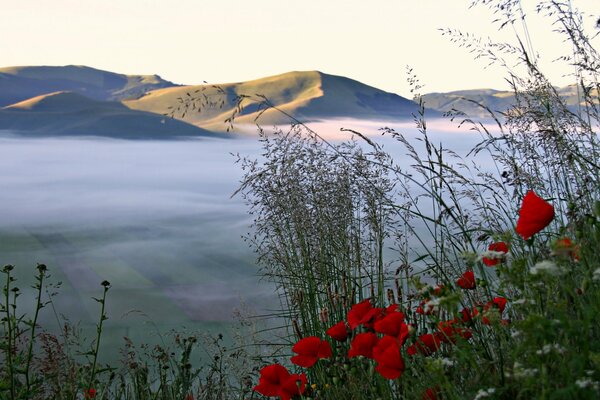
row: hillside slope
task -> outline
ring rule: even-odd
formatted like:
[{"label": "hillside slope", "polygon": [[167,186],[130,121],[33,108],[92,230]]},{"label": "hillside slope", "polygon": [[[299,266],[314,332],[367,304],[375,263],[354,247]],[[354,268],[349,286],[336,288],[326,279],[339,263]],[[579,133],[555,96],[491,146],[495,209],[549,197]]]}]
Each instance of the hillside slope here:
[{"label": "hillside slope", "polygon": [[[125,105],[133,109],[163,114],[171,112],[174,105],[174,116],[198,126],[213,130],[222,131],[227,126],[223,121],[232,115],[237,105],[235,100],[238,95],[248,95],[255,98],[257,94],[263,95],[282,112],[270,109],[261,114],[260,100],[252,99],[243,101],[244,109],[236,119],[237,124],[253,123],[257,117],[260,124],[285,124],[291,122],[286,113],[303,122],[322,119],[343,118],[352,118],[385,121],[383,120],[411,118],[417,107],[416,103],[395,94],[386,92],[345,77],[330,75],[315,71],[292,72],[246,82],[229,83],[215,86],[209,85],[173,87],[151,91],[139,99],[124,101]],[[188,111],[183,116],[185,102],[189,105]]]},{"label": "hillside slope", "polygon": [[0,68],[0,107],[12,104],[40,95],[60,91],[69,91],[81,94],[93,99],[115,101],[139,97],[148,91],[161,88],[176,86],[171,82],[164,80],[157,75],[125,75],[83,66],[68,65],[70,66],[29,66]]},{"label": "hillside slope", "polygon": [[169,139],[184,136],[198,136],[213,137],[218,135],[189,124],[150,113],[130,109],[117,102],[109,102],[93,100],[72,92],[56,92],[29,99],[0,109],[0,130],[8,130],[22,135],[42,137],[53,136],[99,136],[126,139]]},{"label": "hillside slope", "polygon": [[[502,91],[490,89],[476,89],[474,90],[466,90],[443,93],[430,93],[423,96],[427,108],[433,109],[443,113],[453,110],[458,110],[466,114],[471,117],[490,117],[489,112],[476,103],[486,106],[496,114],[499,115],[515,105],[515,94],[511,91]],[[566,106],[573,112],[578,112],[579,106],[584,104],[580,104],[582,94],[576,85],[569,85],[555,89]],[[597,97],[597,94],[594,89],[590,94]]]}]

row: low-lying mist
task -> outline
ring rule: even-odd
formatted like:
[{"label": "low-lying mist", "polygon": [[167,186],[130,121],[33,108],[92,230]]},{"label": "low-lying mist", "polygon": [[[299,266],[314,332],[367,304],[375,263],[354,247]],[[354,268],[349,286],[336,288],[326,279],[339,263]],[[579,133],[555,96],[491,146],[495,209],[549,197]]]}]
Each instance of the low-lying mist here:
[{"label": "low-lying mist", "polygon": [[[113,329],[120,330],[116,336],[133,335],[137,321],[151,321],[159,327],[173,327],[231,320],[233,310],[243,303],[257,310],[274,307],[275,299],[271,285],[261,283],[253,252],[241,237],[248,232],[251,220],[241,198],[232,196],[243,174],[231,153],[258,157],[262,149],[256,137],[167,141],[133,141],[93,138],[32,139],[6,135],[0,138],[0,264],[13,264],[23,290],[31,283],[36,263],[47,263],[54,281],[62,281],[61,293],[54,300],[57,310],[72,320],[90,324],[98,317],[98,305],[90,298],[101,293],[100,281],[107,280],[112,284],[107,303]],[[464,154],[479,140],[478,136],[452,129],[447,125],[437,124],[432,135],[433,140]],[[343,127],[359,130],[374,138],[383,124],[354,121],[332,121],[310,125],[330,139],[348,139],[349,135],[338,130]],[[406,164],[405,150],[392,139],[383,138],[384,148],[395,155],[400,165]],[[416,135],[412,124],[397,124],[398,131]],[[55,317],[47,311],[45,319],[51,322]]]}]

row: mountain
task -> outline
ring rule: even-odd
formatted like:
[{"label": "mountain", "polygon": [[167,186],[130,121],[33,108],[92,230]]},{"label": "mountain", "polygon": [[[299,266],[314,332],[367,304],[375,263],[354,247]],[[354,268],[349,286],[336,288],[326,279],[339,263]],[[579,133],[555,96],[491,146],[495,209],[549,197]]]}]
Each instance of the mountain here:
[{"label": "mountain", "polygon": [[513,105],[515,100],[514,93],[509,91],[500,91],[492,89],[476,89],[472,90],[466,90],[443,93],[431,93],[423,95],[423,99],[425,103],[425,107],[431,109],[444,113],[453,110],[458,110],[466,114],[471,117],[490,117],[489,113],[483,108],[475,103],[479,103],[488,107],[496,113],[506,111]]},{"label": "mountain", "polygon": [[167,139],[183,136],[218,136],[213,133],[192,125],[151,113],[129,109],[119,102],[94,100],[73,92],[54,92],[29,99],[0,109],[0,130],[9,130],[27,136],[45,137],[50,136],[99,136],[129,139]]},{"label": "mountain", "polygon": [[148,91],[166,87],[174,87],[174,83],[164,80],[157,75],[125,75],[96,69],[84,66],[68,65],[70,66],[28,66],[0,68],[0,107],[16,103],[36,96],[59,91],[68,91],[78,93],[92,99],[108,101],[117,101],[139,97]]},{"label": "mountain", "polygon": [[[502,91],[490,89],[476,89],[472,90],[455,91],[444,93],[430,93],[423,96],[426,107],[443,113],[453,110],[458,110],[463,112],[470,117],[477,117],[484,118],[490,116],[490,113],[476,103],[486,106],[498,115],[515,105],[515,96],[513,91]],[[579,108],[582,94],[578,90],[577,85],[569,85],[555,88],[558,94],[570,110],[577,113]],[[592,90],[591,95],[597,97],[597,92]]]},{"label": "mountain", "polygon": [[[235,124],[254,123],[255,119],[262,125],[282,124],[291,123],[290,118],[285,113],[303,122],[320,119],[351,118],[385,121],[412,118],[412,114],[417,111],[417,104],[412,101],[395,94],[386,92],[345,77],[326,74],[318,71],[297,71],[245,82],[229,83],[218,85],[180,86],[154,90],[137,99],[123,101],[125,105],[133,109],[163,114],[175,111],[174,116],[201,127],[222,132],[227,126],[223,121],[233,114],[237,106],[235,99],[240,95],[253,96],[253,99],[244,99],[242,112],[235,120]],[[256,98],[256,94],[263,95],[280,110],[268,109],[261,114],[261,100]],[[189,109],[183,116],[184,106],[187,101]]]}]

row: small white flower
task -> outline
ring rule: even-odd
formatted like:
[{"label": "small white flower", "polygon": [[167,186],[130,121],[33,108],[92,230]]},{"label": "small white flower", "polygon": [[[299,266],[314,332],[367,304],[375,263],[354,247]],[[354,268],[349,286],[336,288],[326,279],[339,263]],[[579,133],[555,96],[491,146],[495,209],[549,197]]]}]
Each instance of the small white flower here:
[{"label": "small white flower", "polygon": [[436,298],[438,297],[431,299],[424,304],[425,311],[426,310],[431,312],[435,312],[439,311],[439,306],[442,302],[442,298]]},{"label": "small white flower", "polygon": [[536,354],[540,355],[544,355],[549,354],[553,352],[555,352],[559,354],[563,354],[566,350],[564,348],[557,344],[545,344],[542,349],[536,351]]},{"label": "small white flower", "polygon": [[595,281],[600,281],[600,268],[596,269],[593,273],[593,277],[591,278]]},{"label": "small white flower", "polygon": [[489,397],[495,393],[495,388],[490,388],[486,390],[485,389],[481,389],[477,392],[475,397],[474,400],[478,400]]},{"label": "small white flower", "polygon": [[560,275],[562,271],[558,267],[554,262],[545,260],[535,264],[530,270],[531,275],[536,275],[541,273],[545,273],[551,275]]},{"label": "small white flower", "polygon": [[521,305],[526,303],[528,301],[524,298],[519,299],[515,300],[511,303],[514,305]]},{"label": "small white flower", "polygon": [[584,389],[585,388],[593,388],[597,390],[599,385],[598,382],[596,382],[589,378],[581,378],[577,380],[576,380],[575,384],[580,388]]},{"label": "small white flower", "polygon": [[528,378],[533,377],[539,373],[537,372],[539,372],[537,368],[523,368],[521,364],[517,362],[515,362],[513,368],[513,373],[514,377],[518,379],[521,378]]},{"label": "small white flower", "polygon": [[512,338],[516,338],[522,335],[522,333],[523,332],[516,330],[512,332],[511,335]]},{"label": "small white flower", "polygon": [[496,260],[503,260],[507,257],[507,253],[499,251],[496,251],[488,250],[483,252],[479,255],[479,260],[481,260],[484,258]]},{"label": "small white flower", "polygon": [[442,365],[446,366],[447,367],[451,367],[455,365],[456,364],[455,361],[447,358],[442,358],[441,361]]}]

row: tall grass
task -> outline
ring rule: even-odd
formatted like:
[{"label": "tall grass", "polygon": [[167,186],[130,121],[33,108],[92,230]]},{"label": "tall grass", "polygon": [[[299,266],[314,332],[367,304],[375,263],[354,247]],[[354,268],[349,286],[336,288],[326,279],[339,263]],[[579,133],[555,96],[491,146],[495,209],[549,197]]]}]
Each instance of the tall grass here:
[{"label": "tall grass", "polygon": [[[360,134],[364,147],[352,142],[333,145],[302,124],[263,137],[265,162],[243,161],[246,175],[242,188],[255,220],[256,236],[251,238],[264,269],[264,276],[278,284],[287,335],[282,340],[294,343],[309,335],[332,341],[334,357],[306,370],[308,381],[328,392],[306,390],[307,395],[330,399],[357,398],[593,398],[599,395],[598,359],[600,342],[598,269],[600,265],[597,255],[600,194],[598,143],[599,114],[598,55],[585,34],[580,16],[564,1],[541,2],[536,11],[547,16],[572,45],[575,53],[563,59],[572,64],[579,101],[571,108],[541,70],[527,38],[516,37],[517,45],[475,42],[476,55],[508,67],[516,60],[525,75],[507,70],[517,102],[501,116],[488,109],[495,129],[455,112],[453,118],[481,135],[482,140],[465,159],[429,139],[425,105],[417,94],[420,112],[414,117],[420,136],[416,142],[389,128],[382,130],[403,145],[413,167],[402,170],[376,143]],[[369,297],[374,306],[397,304],[416,332],[408,344],[429,333],[441,334],[439,324],[451,321],[472,332],[470,340],[444,344],[432,355],[415,357],[402,352],[406,367],[399,380],[385,380],[372,372],[379,361],[357,360],[346,355],[352,339],[374,329],[366,323],[341,344],[330,340],[324,331],[339,321],[347,320],[350,307]],[[527,240],[514,233],[522,201],[530,190],[553,205],[556,215],[549,227]],[[519,1],[475,1],[496,10],[501,28],[525,22]],[[510,249],[506,258],[490,269],[482,260],[490,243],[505,242]],[[387,266],[382,248],[395,237],[399,258]],[[462,290],[457,283],[464,272],[473,272],[477,281],[475,290]],[[493,160],[495,171],[484,171],[470,159],[485,154]],[[460,45],[474,46],[469,36],[450,30],[444,32]],[[506,298],[507,307],[489,306]],[[473,318],[464,319],[465,312],[474,312]],[[410,80],[418,90],[418,82],[413,75]]]}]

